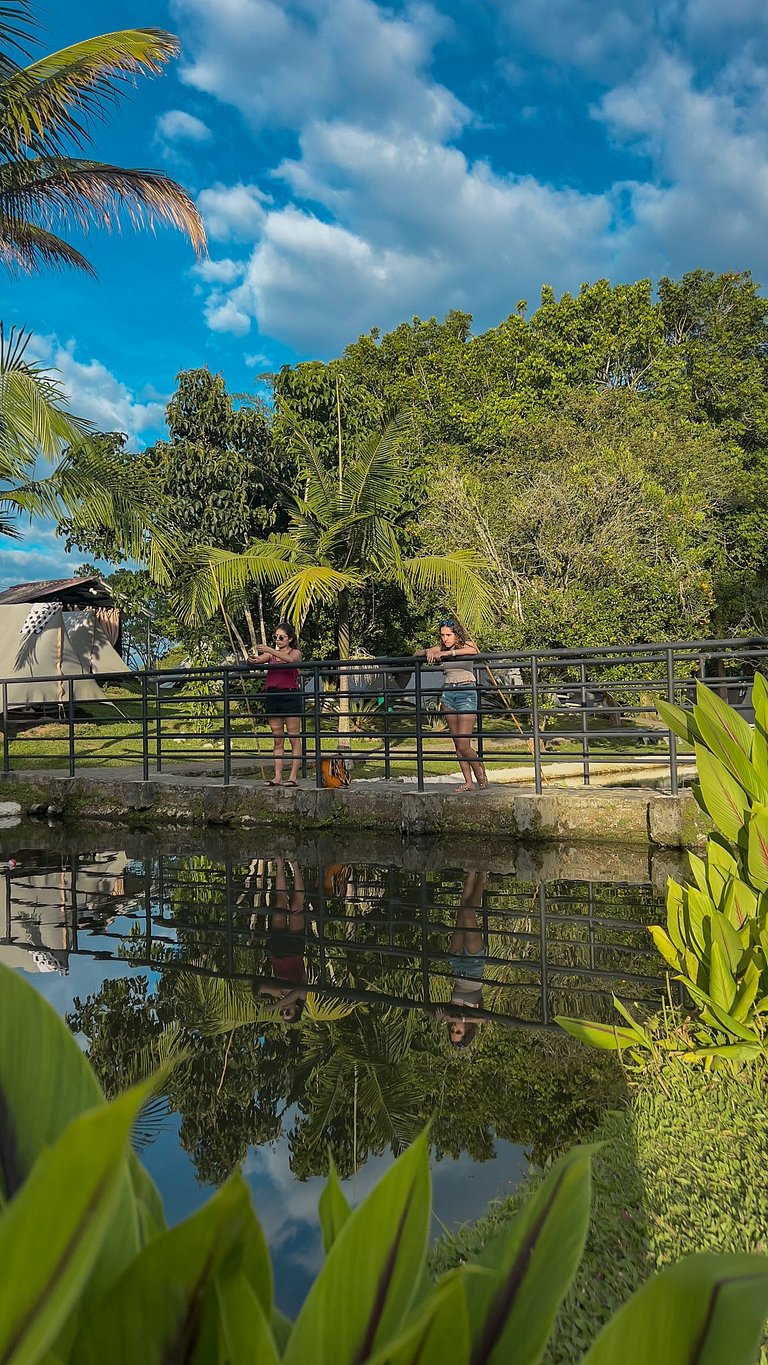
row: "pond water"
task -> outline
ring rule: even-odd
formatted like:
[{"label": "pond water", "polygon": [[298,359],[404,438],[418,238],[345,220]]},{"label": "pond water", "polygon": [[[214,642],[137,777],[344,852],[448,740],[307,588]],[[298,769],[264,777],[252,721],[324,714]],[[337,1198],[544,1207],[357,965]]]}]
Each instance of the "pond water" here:
[{"label": "pond water", "polygon": [[652,1003],[660,998],[659,962],[646,930],[663,912],[641,854],[564,851],[387,843],[349,839],[280,843],[274,833],[251,833],[246,847],[227,836],[179,834],[175,845],[109,827],[72,832],[42,827],[3,831],[0,840],[0,961],[22,971],[70,1024],[110,1094],[147,1068],[175,1036],[189,1052],[136,1132],[142,1158],[162,1191],[169,1220],[176,1221],[193,1209],[241,1162],[275,1257],[278,1301],[293,1314],[322,1259],[316,1209],[330,1149],[352,1202],[360,1200],[396,1152],[430,1120],[436,1233],[480,1214],[487,1201],[516,1187],[531,1157],[541,1161],[591,1126],[621,1096],[621,1075],[612,1060],[571,1043],[553,1022],[557,1013],[612,1019],[611,995]]}]

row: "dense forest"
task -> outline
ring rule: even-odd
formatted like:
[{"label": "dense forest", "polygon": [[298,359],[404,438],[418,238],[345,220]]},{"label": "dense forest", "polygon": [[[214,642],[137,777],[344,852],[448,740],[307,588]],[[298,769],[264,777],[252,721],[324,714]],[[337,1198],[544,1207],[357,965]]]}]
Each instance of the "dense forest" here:
[{"label": "dense forest", "polygon": [[[339,574],[327,544],[345,542],[352,650],[401,653],[422,639],[450,595],[451,576],[408,578],[392,569],[393,557],[452,557],[481,577],[488,591],[482,642],[484,648],[586,645],[766,633],[766,550],[768,546],[768,305],[750,275],[694,271],[680,279],[612,286],[604,280],[557,299],[547,287],[532,314],[524,303],[495,328],[474,336],[470,315],[451,310],[443,321],[414,319],[383,335],[374,329],[329,363],[306,362],[270,375],[268,399],[229,394],[224,378],[205,369],[182,372],[167,411],[168,439],[133,455],[115,433],[102,438],[144,504],[156,506],[158,521],[146,534],[168,535],[180,567],[165,583],[121,563],[109,536],[64,523],[69,546],[117,565],[111,581],[134,629],[135,650],[211,659],[275,620],[273,556],[289,561],[301,539],[304,596],[291,599],[308,647],[321,654],[335,652],[333,593],[317,588],[319,572]],[[352,519],[323,520],[308,492],[311,475],[326,498],[358,474],[372,439],[395,417],[369,510],[386,524],[390,550],[354,540]],[[256,544],[247,572],[229,575],[208,610],[194,611],[183,565],[197,565],[210,549],[236,556]]]}]

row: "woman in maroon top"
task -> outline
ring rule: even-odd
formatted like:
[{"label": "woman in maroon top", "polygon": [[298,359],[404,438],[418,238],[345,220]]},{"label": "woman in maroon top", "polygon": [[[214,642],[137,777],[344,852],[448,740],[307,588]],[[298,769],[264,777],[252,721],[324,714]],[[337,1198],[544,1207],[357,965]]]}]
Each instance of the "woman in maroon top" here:
[{"label": "woman in maroon top", "polygon": [[[274,778],[267,784],[272,786],[285,785],[295,787],[301,763],[301,725],[303,710],[303,698],[298,665],[302,658],[295,629],[288,621],[281,621],[276,628],[274,647],[258,644],[250,660],[255,663],[267,663],[264,698],[264,708],[274,740]],[[285,738],[286,733],[290,742],[292,758],[289,776],[284,785],[282,779]]]}]

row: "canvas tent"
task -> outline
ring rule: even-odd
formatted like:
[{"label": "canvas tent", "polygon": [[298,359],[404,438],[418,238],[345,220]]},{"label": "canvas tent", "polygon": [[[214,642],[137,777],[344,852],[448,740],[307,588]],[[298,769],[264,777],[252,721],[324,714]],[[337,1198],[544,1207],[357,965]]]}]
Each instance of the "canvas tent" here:
[{"label": "canvas tent", "polygon": [[68,678],[76,679],[72,693],[77,702],[106,700],[95,675],[123,674],[130,671],[115,647],[119,639],[119,617],[106,585],[99,579],[74,579],[19,585],[0,594],[0,680],[7,680],[7,709],[16,711],[44,704],[66,704],[69,696]]},{"label": "canvas tent", "polygon": [[[70,952],[77,948],[77,930],[103,931],[116,915],[131,907],[136,902],[126,894],[125,875],[128,860],[125,852],[111,852],[77,858],[74,868],[70,858],[22,851],[18,855],[18,861],[0,868],[0,963],[29,972],[67,972]],[[73,873],[76,877],[76,897],[73,885]]]}]

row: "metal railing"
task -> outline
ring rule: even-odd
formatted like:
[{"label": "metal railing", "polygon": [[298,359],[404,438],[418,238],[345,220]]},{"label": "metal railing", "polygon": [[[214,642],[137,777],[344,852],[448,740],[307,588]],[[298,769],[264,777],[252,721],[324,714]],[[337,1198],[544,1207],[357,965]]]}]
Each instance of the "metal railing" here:
[{"label": "metal railing", "polygon": [[[73,956],[128,963],[134,968],[240,981],[254,988],[275,980],[272,916],[278,913],[270,861],[253,873],[255,862],[158,857],[122,866],[110,889],[110,862],[94,863],[92,854],[48,858],[6,873],[5,922],[0,928],[0,950],[46,951],[56,969],[66,972]],[[512,1026],[550,1027],[556,1014],[584,1008],[610,1013],[612,995],[656,1005],[668,989],[646,926],[659,918],[661,907],[650,886],[580,882],[525,882],[491,872],[480,904],[474,911],[483,941],[483,1001],[475,1016]],[[435,1014],[449,1001],[458,965],[450,946],[461,902],[461,871],[404,873],[391,865],[338,866],[337,889],[329,888],[327,867],[304,868],[306,884],[295,951],[305,957],[306,988],[342,1005],[389,1006]],[[36,904],[38,944],[31,939],[29,904]],[[55,904],[50,891],[50,872],[55,872]]]},{"label": "metal railing", "polygon": [[[663,725],[654,707],[657,697],[684,704],[692,700],[697,682],[704,682],[751,719],[749,692],[754,673],[768,665],[768,638],[481,654],[467,663],[475,673],[479,702],[471,741],[492,779],[531,784],[540,793],[548,781],[636,783],[659,786],[675,793],[693,772],[693,757]],[[88,678],[105,690],[105,700],[82,699],[83,678],[35,678],[35,686],[49,685],[57,701],[25,703],[31,679],[2,679],[3,771],[63,768],[70,772],[104,766],[140,771],[145,781],[153,774],[195,772],[230,782],[241,777],[270,776],[273,743],[263,705],[264,668],[237,664],[220,667],[156,670]],[[414,780],[418,791],[457,770],[457,755],[441,709],[442,673],[421,659],[402,657],[307,661],[300,665],[301,699],[299,724],[302,776],[324,786],[323,760],[340,753],[352,762],[355,777]]]}]

